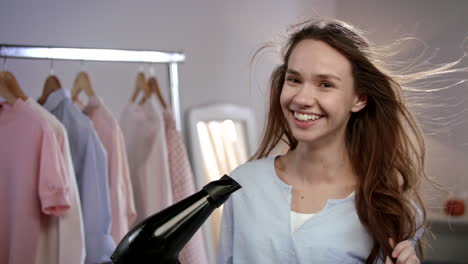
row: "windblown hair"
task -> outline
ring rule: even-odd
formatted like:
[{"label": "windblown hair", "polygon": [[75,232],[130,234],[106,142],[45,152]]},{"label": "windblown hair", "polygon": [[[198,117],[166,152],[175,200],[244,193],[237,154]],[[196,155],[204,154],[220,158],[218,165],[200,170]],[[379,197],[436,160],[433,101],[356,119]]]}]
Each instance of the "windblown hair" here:
[{"label": "windblown hair", "polygon": [[413,238],[418,230],[426,225],[426,211],[418,191],[421,180],[427,177],[424,171],[425,146],[421,130],[406,104],[404,98],[405,84],[449,69],[452,65],[448,65],[427,71],[405,75],[401,74],[392,74],[390,70],[385,69],[375,55],[374,48],[362,33],[347,23],[335,20],[315,20],[296,25],[297,30],[291,34],[287,43],[282,52],[282,63],[272,72],[268,117],[261,144],[251,160],[267,157],[280,141],[284,141],[292,151],[297,147],[298,142],[294,137],[283,114],[280,103],[280,96],[284,82],[290,56],[297,44],[303,40],[310,39],[323,41],[341,53],[351,62],[356,92],[367,96],[367,106],[359,112],[352,113],[346,128],[346,143],[353,167],[359,178],[358,188],[356,192],[356,209],[361,222],[373,238],[373,247],[365,263],[375,263],[377,259],[391,254],[392,250],[389,241],[390,236],[397,242]]}]

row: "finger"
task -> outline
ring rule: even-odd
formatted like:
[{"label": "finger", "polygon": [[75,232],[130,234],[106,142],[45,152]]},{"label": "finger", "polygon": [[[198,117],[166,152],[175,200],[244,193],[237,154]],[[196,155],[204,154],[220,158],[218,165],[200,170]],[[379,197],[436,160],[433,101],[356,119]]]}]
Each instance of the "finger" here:
[{"label": "finger", "polygon": [[389,239],[389,243],[392,249],[393,247],[394,249],[395,243],[394,239],[390,237]]},{"label": "finger", "polygon": [[394,263],[387,255],[386,259],[385,264],[394,264]]},{"label": "finger", "polygon": [[405,264],[420,264],[420,262],[418,258],[416,257],[418,256],[412,256],[414,257],[410,257]]},{"label": "finger", "polygon": [[392,252],[392,257],[396,258],[400,258],[399,257],[401,253],[405,248],[410,247],[412,250],[412,245],[410,241],[408,239],[397,244],[394,248]]},{"label": "finger", "polygon": [[[395,242],[393,238],[391,236],[389,239],[389,243],[392,249],[394,248],[395,244]],[[387,256],[389,263],[396,263],[396,260],[398,260],[394,257],[393,256],[389,256],[388,258]]]},{"label": "finger", "polygon": [[407,263],[407,260],[413,255],[415,255],[414,249],[411,247],[407,247],[402,250],[397,259],[397,262],[395,263],[400,264]]}]

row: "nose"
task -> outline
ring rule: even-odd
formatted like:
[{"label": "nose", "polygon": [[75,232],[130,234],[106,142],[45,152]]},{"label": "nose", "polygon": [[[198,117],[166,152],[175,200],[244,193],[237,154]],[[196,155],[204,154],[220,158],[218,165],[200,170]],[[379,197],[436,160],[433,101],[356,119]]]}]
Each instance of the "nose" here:
[{"label": "nose", "polygon": [[304,107],[308,107],[313,106],[316,102],[316,93],[314,87],[310,85],[306,84],[303,84],[294,96],[293,99],[293,103],[298,105],[299,106]]}]

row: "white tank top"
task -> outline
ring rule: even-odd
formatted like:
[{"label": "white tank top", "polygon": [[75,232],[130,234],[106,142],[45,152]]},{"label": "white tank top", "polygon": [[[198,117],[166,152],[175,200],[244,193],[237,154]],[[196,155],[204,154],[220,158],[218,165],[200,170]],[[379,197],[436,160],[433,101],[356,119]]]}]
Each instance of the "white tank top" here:
[{"label": "white tank top", "polygon": [[[291,210],[290,217],[291,228],[291,232],[295,232],[302,224],[315,215],[315,213],[309,214],[295,212]],[[347,198],[348,198],[354,194],[354,191],[346,197]]]},{"label": "white tank top", "polygon": [[310,218],[315,215],[314,213],[310,214],[299,213],[297,212],[291,211],[291,217],[290,215],[291,221],[290,220],[291,226],[291,232],[295,232],[302,224]]}]

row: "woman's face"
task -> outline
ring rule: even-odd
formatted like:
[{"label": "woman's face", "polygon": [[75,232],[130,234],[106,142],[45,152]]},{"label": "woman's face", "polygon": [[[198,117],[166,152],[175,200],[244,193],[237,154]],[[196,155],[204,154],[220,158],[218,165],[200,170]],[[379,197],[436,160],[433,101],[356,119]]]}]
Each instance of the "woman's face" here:
[{"label": "woman's face", "polygon": [[365,105],[366,100],[355,92],[351,64],[347,58],[323,41],[309,39],[299,42],[290,55],[288,66],[280,98],[281,107],[294,137],[300,142],[313,143],[320,139],[325,140],[339,140],[344,139],[346,128],[351,112],[356,112],[362,109]]}]

